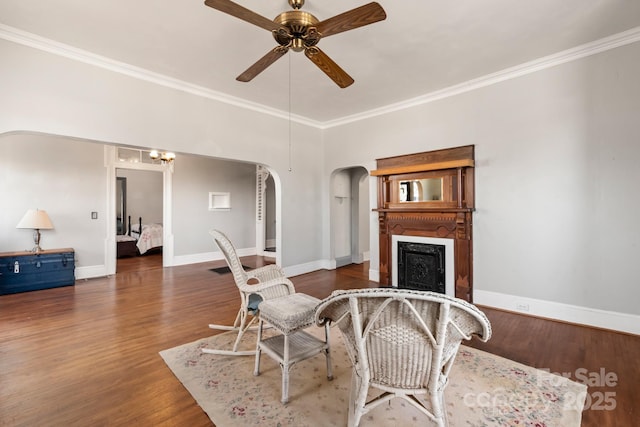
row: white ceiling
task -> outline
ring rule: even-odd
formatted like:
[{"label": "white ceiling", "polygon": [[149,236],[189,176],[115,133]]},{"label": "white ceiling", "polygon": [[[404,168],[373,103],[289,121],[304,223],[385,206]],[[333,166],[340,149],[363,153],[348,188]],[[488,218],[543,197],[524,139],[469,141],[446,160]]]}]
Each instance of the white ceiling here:
[{"label": "white ceiling", "polygon": [[[269,32],[206,6],[203,0],[118,0],[102,1],[80,0],[0,0],[0,25],[30,33],[217,92],[324,123],[402,102],[616,34],[640,27],[640,0],[378,0],[388,15],[385,21],[322,39],[318,46],[355,79],[355,84],[341,90],[301,53],[290,52],[249,83],[236,82],[235,77],[277,45]],[[303,9],[322,20],[364,4],[369,0],[308,0]],[[290,8],[286,0],[234,0],[240,4],[270,19]]]}]

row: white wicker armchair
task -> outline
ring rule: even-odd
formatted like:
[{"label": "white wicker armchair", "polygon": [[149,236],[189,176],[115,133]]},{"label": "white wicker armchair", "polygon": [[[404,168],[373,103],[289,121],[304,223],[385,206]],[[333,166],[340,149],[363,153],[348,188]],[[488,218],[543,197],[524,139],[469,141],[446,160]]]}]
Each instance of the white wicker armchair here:
[{"label": "white wicker armchair", "polygon": [[203,348],[203,352],[207,353],[229,355],[255,355],[255,350],[249,351],[238,351],[239,344],[245,332],[253,325],[257,318],[258,306],[261,301],[296,293],[293,283],[286,277],[282,268],[274,264],[267,265],[249,271],[245,271],[234,247],[229,238],[222,232],[218,230],[210,230],[210,234],[221,251],[233,275],[234,280],[240,292],[241,303],[233,326],[210,324],[210,328],[220,330],[234,330],[239,332],[232,350],[215,349]]},{"label": "white wicker armchair", "polygon": [[[353,367],[348,426],[358,426],[362,416],[375,407],[396,397],[403,398],[417,408],[439,426],[447,425],[444,397],[448,376],[462,339],[469,339],[475,334],[485,341],[491,337],[490,323],[484,314],[474,306],[462,300],[437,293],[388,288],[373,288],[334,292],[319,304],[316,310],[316,322],[319,326],[327,322],[337,325],[341,330]],[[369,386],[383,391],[381,395],[367,401]]]}]

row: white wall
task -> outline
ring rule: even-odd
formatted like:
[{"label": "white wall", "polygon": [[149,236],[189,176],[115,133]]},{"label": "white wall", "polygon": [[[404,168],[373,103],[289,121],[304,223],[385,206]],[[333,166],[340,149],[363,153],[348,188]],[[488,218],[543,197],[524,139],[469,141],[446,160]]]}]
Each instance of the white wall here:
[{"label": "white wall", "polygon": [[[41,247],[48,249],[72,247],[76,253],[76,276],[82,278],[103,274],[107,263],[105,242],[110,237],[107,225],[107,176],[104,157],[104,145],[85,141],[47,135],[18,133],[0,135],[0,149],[5,155],[0,158],[0,206],[0,252],[31,249],[33,245],[32,232],[14,228],[28,208],[46,209],[51,218],[55,229],[42,231]],[[239,250],[252,250],[255,246],[255,165],[198,156],[179,155],[174,164],[172,206],[174,253],[180,260],[210,260],[218,250],[208,234],[209,229],[215,227],[222,229],[231,237]],[[160,172],[126,169],[117,169],[117,175],[127,177],[128,212],[132,217],[132,224],[137,224],[138,217],[142,215],[144,223],[163,222],[163,176]],[[231,192],[232,198],[232,210],[228,212],[212,212],[208,210],[208,194],[210,190]],[[91,212],[98,212],[97,220],[91,219]]]},{"label": "white wall", "polygon": [[[0,136],[0,192],[0,252],[30,250],[33,246],[32,231],[15,228],[26,211],[35,208],[46,210],[55,229],[41,231],[41,245],[42,249],[74,248],[76,252],[76,266],[104,264],[104,245],[106,225],[106,175],[102,145],[42,135],[6,134]],[[98,219],[92,219],[90,212],[98,212]]]},{"label": "white wall", "polygon": [[[173,228],[175,239],[175,254],[179,256],[219,251],[208,232],[212,228],[220,229],[232,240],[237,249],[256,248],[255,217],[256,204],[255,197],[256,168],[255,164],[219,160],[197,156],[181,156],[175,161],[173,179],[173,199],[174,219]],[[227,211],[209,211],[208,192],[230,192],[231,209]]]},{"label": "white wall", "polygon": [[[487,302],[499,295],[519,297],[532,304],[545,301],[616,313],[640,314],[640,264],[637,259],[640,236],[640,223],[637,219],[640,201],[636,195],[640,172],[636,164],[640,151],[640,42],[463,94],[393,113],[329,129],[324,134],[326,154],[325,175],[348,164],[375,165],[376,158],[471,144],[476,146],[476,211],[474,215],[474,281],[476,292]],[[371,253],[379,251],[377,241],[372,241]],[[362,146],[354,141],[366,141],[366,151]],[[377,222],[370,225],[377,235]]]},{"label": "white wall", "polygon": [[34,131],[139,147],[152,148],[265,164],[280,177],[282,207],[278,221],[282,243],[280,250],[283,266],[314,263],[321,258],[322,229],[316,226],[321,223],[322,155],[321,130],[294,122],[291,128],[291,152],[289,141],[289,124],[286,120],[144,81],[0,39],[0,56],[3,64],[0,68],[0,134],[20,130]]}]

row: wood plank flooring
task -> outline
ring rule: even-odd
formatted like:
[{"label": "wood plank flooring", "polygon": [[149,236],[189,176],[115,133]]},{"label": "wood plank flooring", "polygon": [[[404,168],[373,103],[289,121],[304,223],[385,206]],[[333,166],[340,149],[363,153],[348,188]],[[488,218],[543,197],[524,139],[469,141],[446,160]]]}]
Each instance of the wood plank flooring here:
[{"label": "wood plank flooring", "polygon": [[[207,327],[209,323],[232,324],[238,307],[238,296],[231,274],[219,275],[208,269],[225,265],[221,261],[162,269],[160,255],[119,260],[118,274],[112,277],[78,281],[76,286],[0,296],[0,426],[210,426],[211,422],[159,357],[159,351],[217,333]],[[614,410],[586,410],[583,414],[583,426],[635,426],[640,418],[636,393],[640,382],[640,337],[566,324],[483,308],[492,322],[494,334],[489,343],[472,342],[473,346],[535,367],[574,374],[581,368],[588,372],[614,372],[618,379],[616,387],[590,387],[590,393],[601,392],[614,393]],[[368,280],[368,263],[328,271],[324,270],[292,278],[298,291],[322,298],[334,290],[378,286]],[[256,267],[269,261],[259,257],[247,257],[242,260],[245,265]]]}]

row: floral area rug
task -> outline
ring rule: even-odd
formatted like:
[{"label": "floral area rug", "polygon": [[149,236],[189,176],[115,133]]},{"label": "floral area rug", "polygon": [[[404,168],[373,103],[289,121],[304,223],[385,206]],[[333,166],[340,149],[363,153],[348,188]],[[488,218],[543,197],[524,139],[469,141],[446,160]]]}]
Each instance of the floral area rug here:
[{"label": "floral area rug", "polygon": [[[347,426],[351,366],[339,331],[332,328],[331,347],[334,380],[328,381],[324,355],[319,355],[294,365],[290,375],[288,405],[281,404],[281,370],[278,364],[267,355],[262,353],[260,376],[253,376],[255,358],[251,356],[225,356],[202,353],[202,347],[231,349],[236,334],[228,332],[160,352],[161,357],[217,427],[254,425],[267,426]],[[585,385],[472,348],[461,346],[450,375],[444,398],[450,427],[532,426],[541,427],[580,426],[586,391]],[[431,425],[425,416],[402,399],[394,399],[388,403],[381,405],[363,416],[360,427]],[[255,348],[255,333],[247,333],[243,339],[244,350]]]}]

